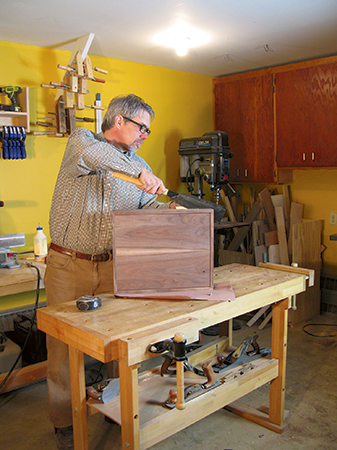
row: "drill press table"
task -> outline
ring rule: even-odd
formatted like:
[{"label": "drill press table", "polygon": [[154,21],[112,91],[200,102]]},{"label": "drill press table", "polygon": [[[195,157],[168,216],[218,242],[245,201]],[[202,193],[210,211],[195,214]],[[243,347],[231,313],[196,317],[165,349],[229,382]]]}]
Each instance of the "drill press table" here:
[{"label": "drill press table", "polygon": [[[43,308],[37,311],[38,328],[69,345],[69,351],[75,450],[88,450],[87,425],[87,411],[84,366],[84,353],[105,363],[117,359],[119,363],[120,387],[120,398],[96,406],[105,414],[121,424],[122,449],[138,450],[147,448],[242,397],[251,391],[271,381],[269,414],[258,411],[241,410],[237,412],[277,432],[281,432],[284,418],[285,377],[287,337],[287,316],[290,297],[306,290],[306,276],[298,273],[237,264],[232,264],[214,269],[214,282],[231,281],[236,297],[235,301],[228,302],[179,300],[116,299],[113,295],[102,295],[102,308],[83,313],[77,309],[75,302],[67,302],[60,305]],[[170,338],[179,332],[183,333],[188,343],[198,340],[198,330],[223,322],[267,305],[273,305],[272,344],[271,359],[262,358],[263,364],[239,379],[222,385],[188,402],[183,410],[174,409],[170,410],[145,399],[138,382],[138,369],[140,363],[154,356],[146,350],[150,344]],[[153,408],[153,412],[147,415],[149,408]],[[163,393],[166,398],[169,388]]]}]

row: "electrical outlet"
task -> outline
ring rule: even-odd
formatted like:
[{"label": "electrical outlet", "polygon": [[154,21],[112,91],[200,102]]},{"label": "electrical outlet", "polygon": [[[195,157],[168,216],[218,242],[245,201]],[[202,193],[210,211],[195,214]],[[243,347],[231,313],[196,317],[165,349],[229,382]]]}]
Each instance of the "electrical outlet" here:
[{"label": "electrical outlet", "polygon": [[330,215],[330,225],[337,225],[337,213],[331,212]]}]

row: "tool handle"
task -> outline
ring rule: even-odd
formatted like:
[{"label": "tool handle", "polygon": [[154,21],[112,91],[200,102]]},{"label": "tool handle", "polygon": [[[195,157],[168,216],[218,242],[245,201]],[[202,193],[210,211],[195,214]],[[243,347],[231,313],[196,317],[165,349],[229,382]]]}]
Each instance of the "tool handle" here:
[{"label": "tool handle", "polygon": [[[118,178],[125,181],[129,182],[138,186],[141,186],[142,184],[139,179],[133,177],[117,172],[112,172],[113,177]],[[167,189],[160,195],[167,195],[168,193],[168,189]]]},{"label": "tool handle", "polygon": [[[53,86],[61,88],[70,88],[70,85],[64,84],[65,83],[51,81],[50,84],[51,85],[45,85],[48,86]],[[52,113],[47,113],[50,114]]]},{"label": "tool handle", "polygon": [[86,117],[76,117],[77,122],[78,121],[87,122],[95,122],[95,119],[90,118]]},{"label": "tool handle", "polygon": [[46,88],[57,89],[57,87],[53,85],[47,84],[43,84],[42,82],[41,87]]},{"label": "tool handle", "polygon": [[85,107],[86,107],[97,110],[104,110],[104,107],[103,106],[91,105],[85,105]]},{"label": "tool handle", "polygon": [[93,67],[93,70],[104,74],[108,74],[108,71],[107,70],[96,67]]},{"label": "tool handle", "polygon": [[[176,367],[177,389],[177,397],[176,408],[179,410],[183,410],[186,406],[184,394],[184,361],[182,360],[180,361],[176,361]],[[174,341],[177,342],[186,342],[184,338],[184,334],[176,333],[174,337]]]},{"label": "tool handle", "polygon": [[3,158],[4,159],[9,159],[9,154],[7,142],[3,141],[2,142]]},{"label": "tool handle", "polygon": [[63,70],[69,71],[74,73],[78,72],[76,70],[71,67],[62,65],[60,64],[59,63],[57,67]]},{"label": "tool handle", "polygon": [[112,172],[113,177],[123,180],[136,185],[139,186],[143,185],[142,184],[139,180],[139,179],[126,175],[122,173],[116,172]]},{"label": "tool handle", "polygon": [[100,83],[104,83],[107,81],[105,79],[97,78],[96,77],[92,79],[92,81]]}]

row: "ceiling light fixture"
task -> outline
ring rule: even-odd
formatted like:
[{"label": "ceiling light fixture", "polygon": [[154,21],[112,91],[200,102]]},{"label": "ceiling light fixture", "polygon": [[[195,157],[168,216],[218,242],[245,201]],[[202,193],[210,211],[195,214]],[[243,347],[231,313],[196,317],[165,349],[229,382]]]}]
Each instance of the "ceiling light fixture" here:
[{"label": "ceiling light fixture", "polygon": [[194,29],[185,23],[184,22],[180,22],[174,26],[170,29],[165,31],[158,34],[155,38],[156,43],[160,45],[175,49],[178,56],[185,56],[188,52],[189,49],[203,44],[209,39],[207,34],[199,30]]}]

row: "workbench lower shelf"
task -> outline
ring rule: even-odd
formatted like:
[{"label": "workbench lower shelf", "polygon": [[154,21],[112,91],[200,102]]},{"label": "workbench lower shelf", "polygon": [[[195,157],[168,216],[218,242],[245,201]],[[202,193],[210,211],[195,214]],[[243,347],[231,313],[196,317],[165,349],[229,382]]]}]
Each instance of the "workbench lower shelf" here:
[{"label": "workbench lower shelf", "polygon": [[[217,374],[215,379],[220,380],[225,376],[225,381],[219,386],[204,393],[198,397],[186,402],[186,407],[182,410],[165,408],[164,404],[169,397],[169,391],[176,388],[176,377],[160,377],[160,368],[155,368],[139,375],[138,385],[140,449],[144,450],[211,414],[276,378],[279,372],[279,364],[278,359],[260,358],[249,363],[245,370],[241,370],[242,366]],[[121,425],[120,397],[116,397],[105,404],[91,398],[87,402],[90,413],[100,412],[107,416],[117,423]],[[185,372],[185,386],[192,384],[207,382],[207,379],[190,372]]]}]

